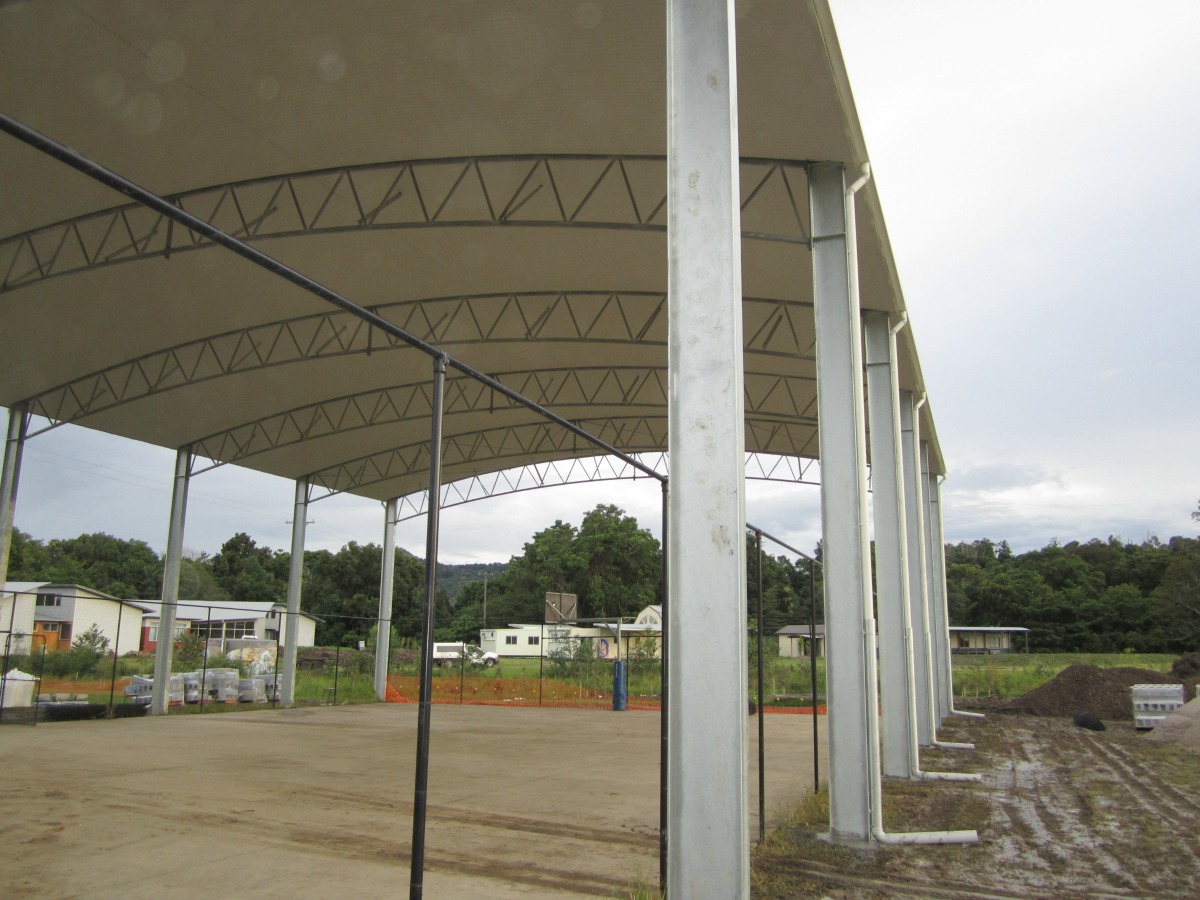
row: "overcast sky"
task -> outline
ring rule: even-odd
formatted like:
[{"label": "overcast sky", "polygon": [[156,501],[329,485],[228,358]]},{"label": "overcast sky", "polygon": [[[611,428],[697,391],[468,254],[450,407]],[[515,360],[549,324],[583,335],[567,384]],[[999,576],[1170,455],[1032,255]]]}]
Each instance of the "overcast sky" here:
[{"label": "overcast sky", "polygon": [[[1198,532],[1189,515],[1200,497],[1199,306],[1196,275],[1200,234],[1200,4],[1194,0],[1125,1],[831,0],[950,475],[944,487],[947,540],[1007,539],[1016,550],[1113,535],[1132,541]],[[100,531],[165,547],[174,453],[66,426],[27,444],[16,517],[17,527],[43,540]],[[544,489],[443,512],[442,561],[507,561],[534,533],[560,519],[576,523],[599,502],[615,502],[659,535],[660,494],[656,483],[642,481]],[[211,553],[238,530],[275,549],[289,546],[293,483],[230,468],[199,476],[191,486],[185,546]],[[814,486],[749,484],[747,519],[806,551],[819,537],[819,490]],[[374,502],[339,497],[310,507],[307,547],[332,549],[382,540],[382,508]],[[399,545],[423,556],[424,520],[416,519],[398,529]]]}]

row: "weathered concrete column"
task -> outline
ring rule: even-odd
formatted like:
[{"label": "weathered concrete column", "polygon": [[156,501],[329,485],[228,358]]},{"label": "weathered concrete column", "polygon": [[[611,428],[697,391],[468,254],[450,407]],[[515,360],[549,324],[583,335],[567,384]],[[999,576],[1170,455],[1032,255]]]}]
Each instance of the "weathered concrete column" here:
[{"label": "weathered concrete column", "polygon": [[284,645],[283,683],[281,687],[280,696],[284,709],[294,705],[298,631],[298,620],[301,602],[305,538],[308,503],[308,479],[301,478],[296,481],[287,601],[287,617],[284,633]]},{"label": "weathered concrete column", "polygon": [[825,584],[830,822],[832,838],[868,842],[871,838],[868,788],[871,776],[868,752],[868,711],[866,631],[871,610],[861,328],[857,297],[850,289],[847,260],[852,236],[847,234],[844,170],[839,164],[818,164],[809,168],[816,337],[818,412],[822,475],[823,567]]},{"label": "weathered concrete column", "polygon": [[386,699],[388,665],[390,654],[390,639],[393,593],[395,550],[395,531],[397,507],[397,501],[394,497],[385,503],[385,523],[381,567],[381,582],[377,621],[377,632],[375,648],[375,670],[374,687],[377,700],[382,701]]},{"label": "weathered concrete column", "polygon": [[900,391],[901,441],[904,483],[907,544],[909,552],[907,560],[913,666],[917,737],[920,746],[931,747],[934,739],[933,715],[931,701],[928,614],[926,601],[927,587],[925,556],[925,511],[923,481],[921,476],[918,404],[910,391]]},{"label": "weathered concrete column", "polygon": [[7,433],[2,466],[0,470],[0,584],[4,583],[7,579],[16,501],[24,445],[28,429],[29,417],[25,404],[15,404],[10,408]]},{"label": "weathered concrete column", "polygon": [[671,470],[667,629],[670,635],[667,866],[668,897],[732,898],[749,895],[749,825],[747,807],[747,687],[743,360],[734,13],[733,0],[667,0],[668,116],[669,446]]},{"label": "weathered concrete column", "polygon": [[186,508],[192,460],[190,448],[186,447],[178,450],[174,477],[166,554],[164,562],[164,573],[150,712],[154,715],[167,714],[169,702],[169,682],[172,669],[172,660]]},{"label": "weathered concrete column", "polygon": [[900,429],[900,408],[895,331],[886,312],[868,311],[863,313],[868,387],[875,552],[879,668],[882,691],[882,726],[883,774],[893,777],[910,778],[918,762],[913,741],[911,635],[907,534]]}]

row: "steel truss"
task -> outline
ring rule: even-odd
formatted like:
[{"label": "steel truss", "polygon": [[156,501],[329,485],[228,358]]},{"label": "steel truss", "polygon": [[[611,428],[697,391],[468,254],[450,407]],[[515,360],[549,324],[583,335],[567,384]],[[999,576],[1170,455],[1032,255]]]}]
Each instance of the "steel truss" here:
[{"label": "steel truss", "polygon": [[[51,422],[34,435],[60,424],[70,423],[130,401],[209,380],[297,362],[408,349],[407,344],[345,311],[330,311],[258,325],[200,339],[153,352],[79,377],[28,399],[29,411]],[[665,294],[658,292],[561,291],[467,295],[406,300],[371,308],[422,339],[446,347],[483,342],[604,342],[666,346]],[[743,299],[746,354],[814,361],[813,344],[802,321],[811,316],[811,302],[748,297]]]},{"label": "steel truss", "polygon": [[[444,509],[494,497],[544,488],[594,482],[638,479],[638,471],[617,457],[599,456],[533,464],[480,475],[443,485],[440,506]],[[753,453],[747,453],[745,462],[747,479],[814,485],[819,485],[820,464],[818,460]],[[429,492],[425,489],[397,498],[397,523],[422,516],[427,512]],[[665,452],[632,455],[664,476],[669,475],[669,459]]]},{"label": "steel truss", "polygon": [[[583,227],[666,232],[666,161],[664,156],[560,155],[524,155],[395,161],[291,173],[198,188],[165,198],[176,206],[242,241],[375,229],[481,226]],[[66,274],[214,246],[210,240],[139,204],[128,204],[75,217],[0,240],[0,294]],[[792,160],[746,158],[741,160],[741,217],[743,238],[809,245],[806,163]]]},{"label": "steel truss", "polygon": [[[551,422],[537,422],[484,430],[458,435],[444,435],[443,466],[448,472],[459,466],[491,471],[508,459],[514,464],[521,459],[531,459],[538,463],[568,456],[582,456],[591,450],[585,442]],[[409,492],[403,482],[421,478],[428,464],[429,442],[415,441],[402,446],[392,447],[333,465],[308,475],[309,482],[327,495],[358,491],[398,481],[396,496]],[[627,454],[654,452],[666,445],[667,420],[664,415],[644,416],[581,418],[575,424],[597,438]],[[814,454],[817,438],[816,425],[757,421],[747,418],[746,428],[755,436],[756,445],[766,447],[766,452],[773,455],[804,457]],[[780,479],[788,471],[780,468]]]},{"label": "steel truss", "polygon": [[[240,462],[259,454],[322,437],[407,421],[424,420],[431,416],[432,398],[429,381],[385,387],[321,401],[244,423],[192,442],[192,451],[215,465]],[[667,407],[666,373],[663,367],[578,367],[492,374],[495,378],[537,403],[567,413],[578,408],[601,407],[650,410],[654,416]],[[761,420],[759,426],[775,415],[785,422],[817,424],[812,412],[813,401],[801,401],[802,391],[811,391],[811,378],[783,376],[771,373],[749,373],[757,388],[746,388],[746,411]],[[445,416],[478,412],[497,413],[523,408],[464,375],[446,381]]]}]

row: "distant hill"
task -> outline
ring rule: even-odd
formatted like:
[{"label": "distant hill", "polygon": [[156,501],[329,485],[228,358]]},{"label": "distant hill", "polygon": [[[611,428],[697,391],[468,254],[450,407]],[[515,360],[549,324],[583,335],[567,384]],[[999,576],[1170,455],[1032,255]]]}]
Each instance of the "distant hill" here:
[{"label": "distant hill", "polygon": [[472,563],[457,565],[439,563],[437,571],[437,584],[439,588],[444,589],[452,605],[464,586],[475,581],[482,581],[486,572],[489,578],[493,578],[505,570],[507,563]]}]

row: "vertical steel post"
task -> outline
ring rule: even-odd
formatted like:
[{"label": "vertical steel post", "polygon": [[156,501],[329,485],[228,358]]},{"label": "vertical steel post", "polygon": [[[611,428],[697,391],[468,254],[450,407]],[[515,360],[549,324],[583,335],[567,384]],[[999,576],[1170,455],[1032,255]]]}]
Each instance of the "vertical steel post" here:
[{"label": "vertical steel post", "polygon": [[830,829],[832,838],[866,842],[871,839],[868,788],[869,771],[867,717],[869,712],[865,679],[868,668],[863,636],[871,604],[867,517],[866,461],[860,318],[856,293],[851,290],[848,257],[853,253],[848,224],[844,174],[840,164],[816,164],[809,168],[814,282],[819,436],[822,472],[823,567],[826,602],[826,668],[828,720]]},{"label": "vertical steel post", "polygon": [[388,666],[390,655],[390,638],[393,597],[395,551],[395,531],[397,508],[397,498],[391,498],[385,505],[385,523],[381,567],[381,582],[377,621],[377,632],[375,650],[375,663],[374,688],[376,699],[383,702],[386,698]]},{"label": "vertical steel post", "polygon": [[743,359],[734,2],[730,0],[667,0],[668,138],[669,453],[671,466],[668,627],[671,633],[669,730],[668,896],[674,897],[746,897],[749,892],[747,673]]},{"label": "vertical steel post", "polygon": [[158,640],[156,649],[150,715],[162,715],[167,713],[169,702],[169,685],[174,645],[174,634],[179,587],[185,517],[192,459],[190,447],[178,449],[174,476],[169,529],[160,608]]},{"label": "vertical steel post", "polygon": [[122,600],[118,607],[118,619],[114,644],[114,657],[110,687],[110,697],[108,707],[108,714],[111,718],[114,704],[115,687],[118,671],[118,663],[120,656],[120,641],[122,618],[124,603]]},{"label": "vertical steel post", "polygon": [[941,620],[938,608],[940,599],[936,584],[936,575],[934,559],[939,550],[933,523],[934,508],[930,497],[930,485],[935,482],[929,468],[929,443],[921,440],[920,449],[921,479],[924,504],[923,521],[925,544],[924,558],[926,594],[925,598],[926,620],[926,636],[930,675],[930,705],[935,743],[937,730],[949,713],[942,700],[945,676],[941,666],[941,642],[938,638]]},{"label": "vertical steel post", "polygon": [[660,771],[659,850],[659,883],[660,893],[665,895],[667,884],[668,860],[669,784],[670,747],[668,706],[669,702],[668,630],[669,568],[668,543],[669,515],[669,481],[661,481],[662,524],[660,656]]},{"label": "vertical steel post", "polygon": [[759,841],[765,839],[765,718],[763,708],[764,681],[763,638],[764,621],[763,610],[763,564],[762,531],[755,529],[756,542],[757,576],[757,624],[756,631],[757,681],[756,687],[757,701],[758,747],[758,795]]},{"label": "vertical steel post", "polygon": [[339,637],[337,646],[335,652],[335,666],[333,692],[333,705],[337,706],[337,700],[338,682],[340,670],[340,657],[341,641],[345,635]]},{"label": "vertical steel post", "polygon": [[307,517],[309,484],[307,478],[301,478],[296,480],[287,600],[287,619],[285,623],[283,651],[284,655],[282,701],[285,709],[294,706],[299,615],[301,604],[306,523]]},{"label": "vertical steel post", "polygon": [[940,479],[936,473],[931,472],[929,478],[930,528],[934,538],[931,558],[933,578],[932,596],[937,621],[934,643],[937,649],[937,665],[941,675],[940,682],[941,692],[938,697],[939,709],[943,716],[949,716],[953,710],[953,671],[949,640],[948,599],[945,564],[945,546]]},{"label": "vertical steel post", "polygon": [[[206,611],[206,617],[205,639],[202,672],[202,678],[200,687],[199,706],[202,711],[204,707],[207,690],[207,675],[208,665],[209,643],[211,636],[211,604]],[[222,631],[221,646],[224,646],[225,623],[223,619],[222,624]],[[184,702],[186,703],[186,685]]]},{"label": "vertical steel post", "polygon": [[422,897],[429,761],[432,674],[436,595],[436,583],[440,512],[443,410],[444,404],[444,386],[447,363],[445,355],[434,357],[434,367],[429,464],[429,503],[426,548],[426,593],[422,616],[422,651],[420,672],[417,747],[410,868],[410,900],[418,900]]},{"label": "vertical steel post", "polygon": [[[26,404],[20,403],[10,407],[7,434],[0,477],[0,586],[6,582],[7,578],[18,485],[24,447],[30,419]],[[14,596],[14,610],[18,599]]]},{"label": "vertical steel post", "polygon": [[810,679],[812,694],[812,726],[814,794],[819,793],[819,741],[817,699],[817,647],[815,631],[815,624],[817,604],[817,596],[815,588],[815,580],[816,560],[810,560],[810,624],[809,641]]},{"label": "vertical steel post", "polygon": [[279,667],[281,656],[281,641],[282,629],[276,628],[276,654],[274,660],[274,667],[270,693],[272,710],[278,704],[280,688],[279,682],[280,676]]},{"label": "vertical steel post", "polygon": [[908,557],[900,429],[896,335],[886,312],[868,311],[863,313],[865,339],[871,448],[880,678],[882,693],[883,774],[908,779],[917,765],[910,718],[912,704],[911,663],[908,651],[908,637],[911,627],[909,612]]},{"label": "vertical steel post", "polygon": [[935,729],[930,701],[931,695],[927,595],[924,491],[920,471],[920,431],[918,414],[920,405],[909,390],[900,393],[901,438],[907,539],[911,637],[911,654],[913,662],[913,689],[915,700],[915,723],[918,745],[932,747]]}]

